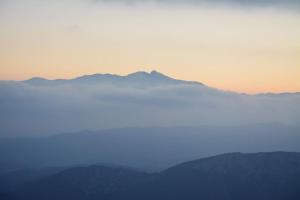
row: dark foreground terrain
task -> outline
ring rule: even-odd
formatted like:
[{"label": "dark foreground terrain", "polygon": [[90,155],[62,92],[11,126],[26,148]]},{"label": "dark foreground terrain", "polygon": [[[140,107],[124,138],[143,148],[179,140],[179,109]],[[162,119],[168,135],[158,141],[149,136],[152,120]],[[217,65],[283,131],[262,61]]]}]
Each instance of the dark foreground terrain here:
[{"label": "dark foreground terrain", "polygon": [[[173,200],[180,199],[184,200],[203,199],[208,200],[212,199],[221,200],[300,200],[300,153],[273,152],[271,153],[261,153],[249,154],[233,153],[220,155],[192,161],[177,165],[159,173],[146,173],[130,168],[98,165],[67,168],[49,168],[42,170],[28,172],[28,171],[10,173],[1,176],[1,194],[0,199],[6,200],[10,199],[53,200],[64,200],[68,199],[77,200],[92,200],[96,199],[107,200],[124,200],[128,199],[133,200]],[[6,187],[9,183],[10,187]]]}]

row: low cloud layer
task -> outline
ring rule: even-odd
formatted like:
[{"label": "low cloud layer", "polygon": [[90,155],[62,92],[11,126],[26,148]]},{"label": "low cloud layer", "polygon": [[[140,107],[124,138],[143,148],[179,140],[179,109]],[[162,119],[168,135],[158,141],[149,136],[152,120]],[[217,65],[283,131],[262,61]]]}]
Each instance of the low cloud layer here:
[{"label": "low cloud layer", "polygon": [[115,82],[107,83],[67,81],[56,85],[54,81],[49,84],[34,84],[27,82],[0,82],[0,132],[1,136],[8,135],[39,134],[44,135],[64,132],[122,127],[149,126],[185,126],[210,125],[234,125],[264,123],[272,123],[295,124],[300,123],[300,94],[256,95],[252,96],[222,91],[198,84],[185,82],[171,83],[164,83],[153,85],[144,85],[137,81],[126,84]]}]

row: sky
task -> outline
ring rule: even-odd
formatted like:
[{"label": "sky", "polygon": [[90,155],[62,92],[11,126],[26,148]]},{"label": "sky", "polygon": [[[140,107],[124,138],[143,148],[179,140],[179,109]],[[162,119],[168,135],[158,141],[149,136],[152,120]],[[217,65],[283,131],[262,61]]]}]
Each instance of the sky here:
[{"label": "sky", "polygon": [[175,78],[198,81],[210,86],[226,90],[250,93],[271,92],[295,92],[300,90],[300,2],[291,0],[284,1],[274,0],[255,1],[237,0],[216,0],[212,1],[196,0],[158,0],[154,1],[148,0],[137,1],[133,0],[30,0],[0,0],[0,80],[22,80],[37,76],[53,79],[60,78],[71,78],[85,74],[108,73],[123,75],[142,70],[148,71],[156,70]]}]

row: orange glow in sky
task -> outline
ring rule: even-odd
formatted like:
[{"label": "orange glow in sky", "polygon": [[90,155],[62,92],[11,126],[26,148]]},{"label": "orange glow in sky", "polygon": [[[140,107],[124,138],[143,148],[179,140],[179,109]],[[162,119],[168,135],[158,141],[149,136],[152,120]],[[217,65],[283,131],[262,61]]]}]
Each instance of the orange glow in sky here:
[{"label": "orange glow in sky", "polygon": [[187,6],[167,8],[162,6],[132,6],[109,4],[90,4],[79,1],[64,1],[57,3],[34,1],[11,3],[4,1],[0,13],[0,79],[7,80],[18,80],[27,79],[34,76],[39,76],[51,79],[62,78],[71,78],[85,74],[108,73],[123,75],[137,71],[150,71],[154,69],[174,78],[198,81],[210,86],[222,89],[248,93],[271,92],[291,92],[300,91],[300,13],[296,11],[269,9],[248,9],[224,7],[191,7]]}]

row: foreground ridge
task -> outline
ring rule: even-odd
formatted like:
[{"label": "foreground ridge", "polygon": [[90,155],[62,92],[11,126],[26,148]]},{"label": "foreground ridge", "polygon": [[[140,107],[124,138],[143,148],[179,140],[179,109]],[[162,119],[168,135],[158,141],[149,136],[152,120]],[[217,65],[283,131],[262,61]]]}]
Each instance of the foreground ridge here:
[{"label": "foreground ridge", "polygon": [[224,154],[192,161],[177,165],[159,173],[147,173],[127,168],[119,167],[99,166],[95,165],[83,167],[78,167],[64,170],[53,175],[47,176],[25,186],[9,194],[6,194],[4,199],[72,199],[83,200],[100,199],[115,200],[128,199],[132,200],[139,199],[153,200],[184,199],[194,200],[199,199],[209,199],[236,200],[240,199],[273,200],[297,200],[300,196],[300,153],[284,152],[271,152],[269,153],[258,153],[252,154],[234,153]]}]

